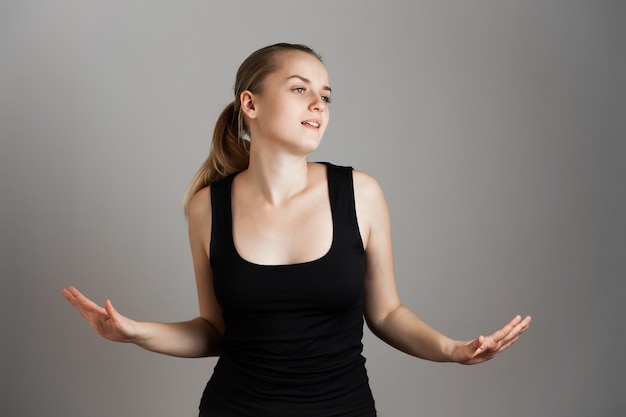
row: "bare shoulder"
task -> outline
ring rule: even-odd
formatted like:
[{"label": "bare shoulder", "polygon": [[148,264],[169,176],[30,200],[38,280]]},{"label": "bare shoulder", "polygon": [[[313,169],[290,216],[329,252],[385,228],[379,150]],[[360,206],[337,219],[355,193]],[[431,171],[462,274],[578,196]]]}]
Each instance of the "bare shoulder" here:
[{"label": "bare shoulder", "polygon": [[353,176],[355,203],[358,222],[365,248],[368,249],[373,236],[381,236],[381,231],[385,232],[390,229],[390,222],[387,204],[381,187],[377,180],[371,175],[361,171],[353,170]]},{"label": "bare shoulder", "polygon": [[376,179],[371,175],[363,171],[353,170],[353,176],[355,199],[356,201],[368,204],[384,203],[384,196],[382,188]]},{"label": "bare shoulder", "polygon": [[210,226],[211,214],[210,185],[198,191],[192,198],[189,205],[189,211],[188,215],[189,219],[189,223],[199,226],[202,225],[206,225]]}]

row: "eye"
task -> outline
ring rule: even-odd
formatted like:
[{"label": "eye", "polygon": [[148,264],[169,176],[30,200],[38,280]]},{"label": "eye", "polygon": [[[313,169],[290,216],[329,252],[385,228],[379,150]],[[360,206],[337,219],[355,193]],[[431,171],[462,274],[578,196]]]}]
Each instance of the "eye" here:
[{"label": "eye", "polygon": [[295,92],[301,94],[306,92],[306,89],[302,87],[296,87],[292,90]]},{"label": "eye", "polygon": [[322,100],[328,104],[332,103],[330,102],[332,101],[330,96],[321,96]]}]

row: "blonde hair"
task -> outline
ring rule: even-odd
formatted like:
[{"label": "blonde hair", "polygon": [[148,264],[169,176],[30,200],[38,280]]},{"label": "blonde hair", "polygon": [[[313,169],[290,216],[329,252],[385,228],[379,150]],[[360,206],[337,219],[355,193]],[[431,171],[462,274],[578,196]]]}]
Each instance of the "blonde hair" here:
[{"label": "blonde hair", "polygon": [[242,92],[247,90],[258,95],[262,92],[263,82],[267,76],[278,69],[278,62],[276,58],[279,53],[291,51],[300,51],[313,55],[322,62],[321,56],[308,46],[300,44],[278,43],[260,49],[254,52],[242,63],[237,72],[234,88],[234,101],[227,105],[218,118],[213,133],[211,149],[208,157],[194,176],[185,193],[183,203],[185,215],[188,215],[190,201],[197,192],[203,188],[232,174],[245,170],[249,165],[250,142],[244,138],[249,134],[241,109],[240,96]]}]

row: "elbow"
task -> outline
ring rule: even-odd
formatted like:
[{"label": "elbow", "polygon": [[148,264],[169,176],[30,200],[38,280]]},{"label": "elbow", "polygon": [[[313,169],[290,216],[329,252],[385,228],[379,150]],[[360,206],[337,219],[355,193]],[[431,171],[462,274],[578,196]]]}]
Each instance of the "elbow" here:
[{"label": "elbow", "polygon": [[397,312],[404,306],[400,303],[392,307],[385,309],[380,309],[379,311],[367,309],[365,310],[364,315],[365,322],[372,333],[378,337],[384,340],[385,329],[389,327],[387,324]]},{"label": "elbow", "polygon": [[198,319],[202,324],[202,340],[204,347],[202,357],[212,357],[219,356],[223,353],[224,339],[223,332],[219,328],[204,317],[198,317]]}]

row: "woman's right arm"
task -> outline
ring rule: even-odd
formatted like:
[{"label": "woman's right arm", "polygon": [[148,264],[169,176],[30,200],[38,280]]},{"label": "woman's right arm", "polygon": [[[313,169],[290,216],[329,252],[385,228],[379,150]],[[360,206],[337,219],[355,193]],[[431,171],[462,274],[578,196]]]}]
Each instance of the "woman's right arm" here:
[{"label": "woman's right arm", "polygon": [[218,303],[213,289],[212,274],[208,253],[211,233],[210,189],[206,188],[199,191],[191,201],[189,212],[189,235],[200,307],[200,316],[188,321],[175,323],[137,322],[120,314],[113,306],[110,300],[106,300],[103,308],[86,297],[73,287],[61,290],[64,296],[101,336],[116,342],[133,343],[147,350],[178,357],[195,357],[216,356],[221,354],[224,325],[221,314],[221,308]]}]

